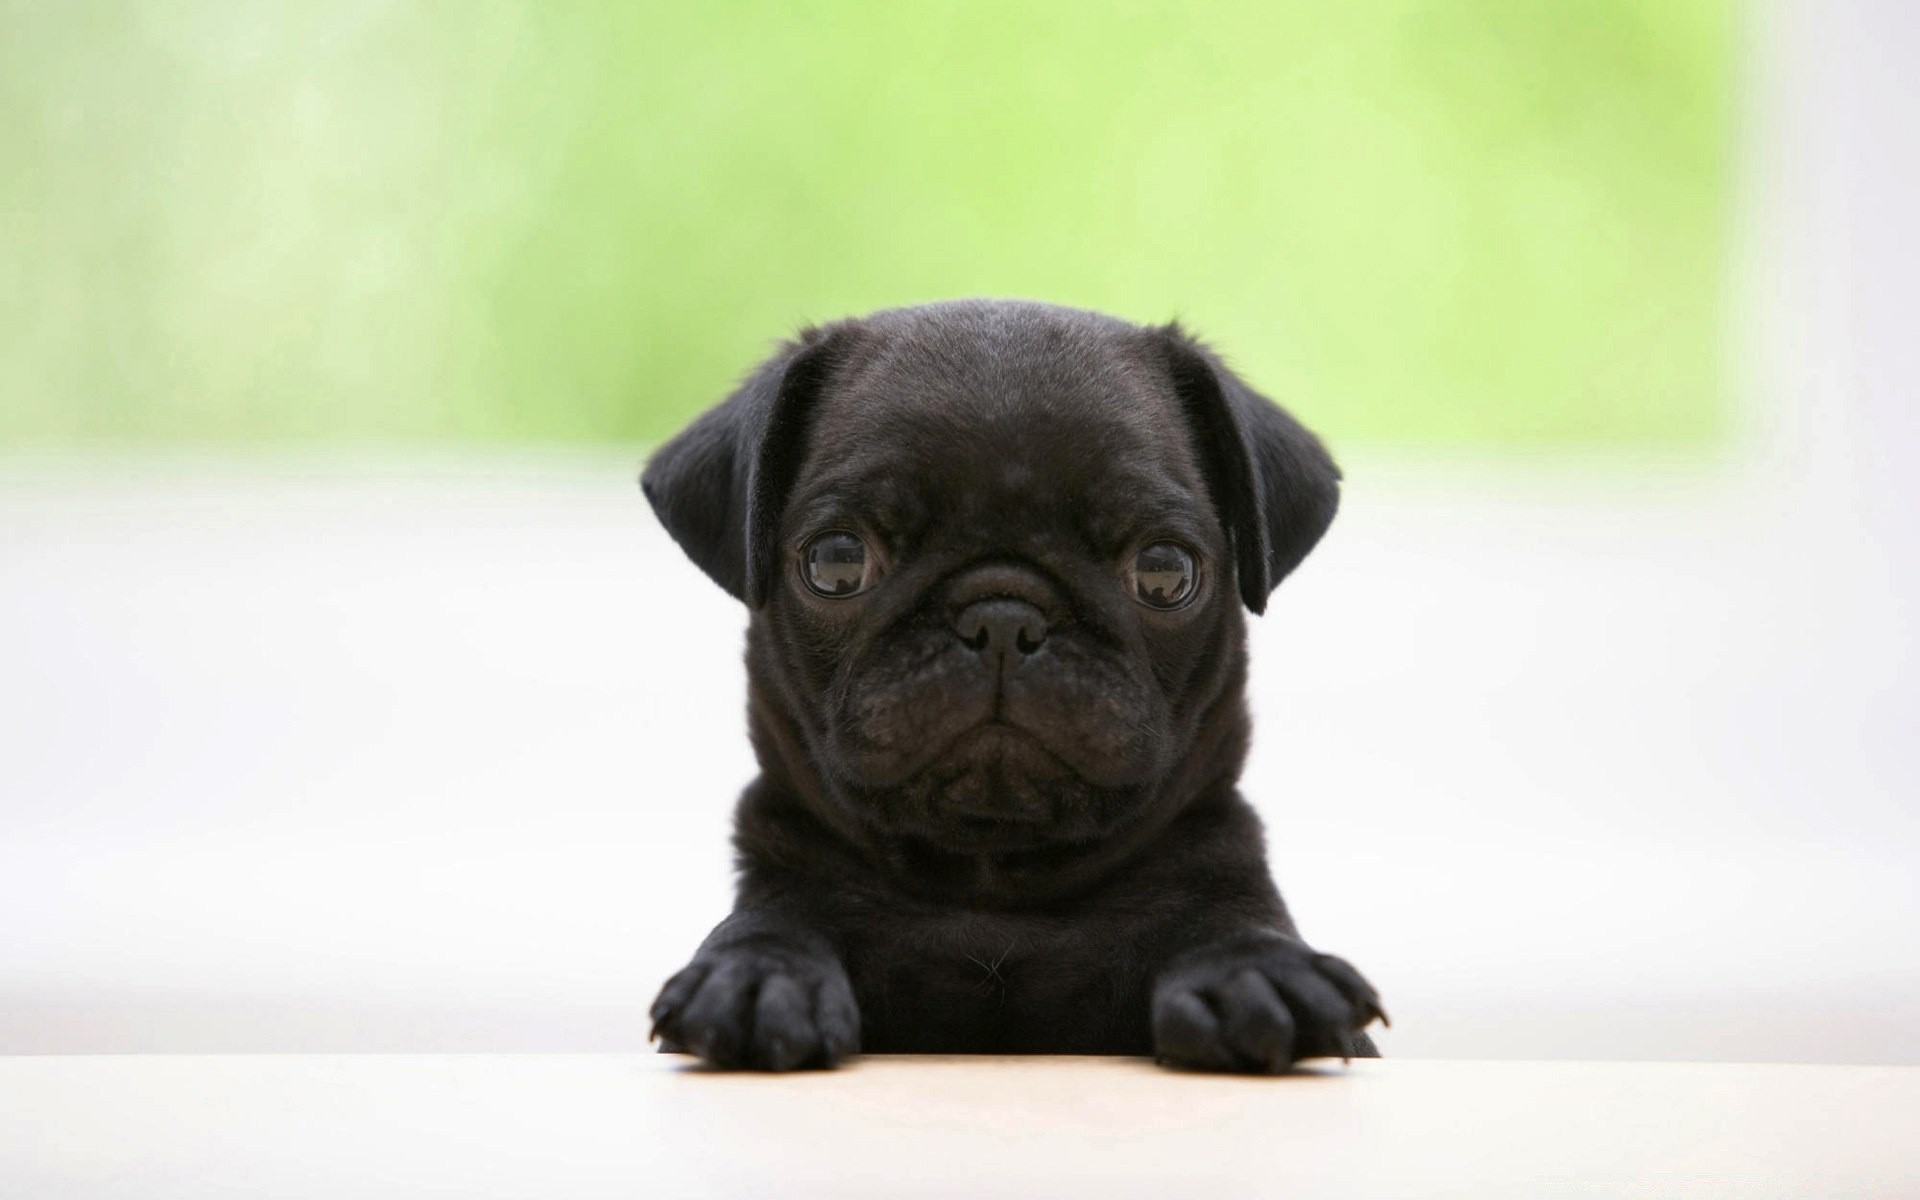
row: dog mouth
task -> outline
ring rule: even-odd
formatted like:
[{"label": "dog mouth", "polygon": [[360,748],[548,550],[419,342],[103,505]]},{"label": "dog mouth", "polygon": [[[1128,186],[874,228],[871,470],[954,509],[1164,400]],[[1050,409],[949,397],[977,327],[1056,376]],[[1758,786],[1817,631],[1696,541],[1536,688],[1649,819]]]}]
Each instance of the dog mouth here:
[{"label": "dog mouth", "polygon": [[936,810],[955,818],[993,823],[1044,824],[1053,820],[1053,799],[1063,784],[1077,776],[1033,733],[998,718],[981,722],[956,737],[922,773],[933,786]]},{"label": "dog mouth", "polygon": [[992,856],[1046,850],[1098,840],[1115,819],[1132,810],[1139,792],[1128,786],[1106,786],[1075,764],[1074,756],[1051,742],[1045,732],[984,712],[956,733],[929,746],[912,767],[884,782],[871,779],[855,784],[848,796],[863,818],[884,835],[945,853]]},{"label": "dog mouth", "polygon": [[1093,799],[1088,783],[1033,732],[999,719],[987,719],[972,725],[943,748],[898,792],[889,807],[897,828],[948,850],[998,852],[1031,848],[1061,839],[1083,837]]}]

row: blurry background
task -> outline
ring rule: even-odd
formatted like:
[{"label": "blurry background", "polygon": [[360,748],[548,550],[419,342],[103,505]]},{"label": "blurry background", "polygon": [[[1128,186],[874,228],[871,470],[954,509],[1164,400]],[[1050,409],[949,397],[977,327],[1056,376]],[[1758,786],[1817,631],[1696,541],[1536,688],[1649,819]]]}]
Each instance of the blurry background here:
[{"label": "blurry background", "polygon": [[0,54],[0,142],[9,217],[0,239],[10,278],[3,432],[31,440],[648,441],[668,435],[794,324],[923,299],[985,293],[1039,297],[1156,322],[1180,313],[1343,441],[1703,444],[1726,429],[1716,347],[1732,197],[1736,18],[1732,4],[1613,0],[1534,5],[1466,0],[1338,4],[774,4],[211,3],[9,5]]},{"label": "blurry background", "polygon": [[1829,5],[1398,0],[1362,5],[712,5],[0,4],[0,909],[0,1051],[639,1049],[651,994],[728,904],[727,806],[748,775],[736,611],[658,532],[632,484],[640,458],[800,322],[958,294],[1019,295],[1192,325],[1330,440],[1350,475],[1342,520],[1255,632],[1258,745],[1245,785],[1267,816],[1278,874],[1310,938],[1361,963],[1389,997],[1392,1055],[1920,1061],[1920,758],[1913,613],[1919,595],[1915,159],[1920,18],[1894,0]]}]

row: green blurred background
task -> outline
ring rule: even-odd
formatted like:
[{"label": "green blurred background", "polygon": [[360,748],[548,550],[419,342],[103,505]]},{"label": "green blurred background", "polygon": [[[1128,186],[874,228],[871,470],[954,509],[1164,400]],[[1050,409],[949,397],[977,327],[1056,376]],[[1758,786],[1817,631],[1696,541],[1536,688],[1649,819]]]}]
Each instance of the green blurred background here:
[{"label": "green blurred background", "polygon": [[1731,0],[1366,0],[1350,3],[704,3],[76,2],[0,0],[0,439],[9,445],[326,441],[648,442],[673,431],[798,323],[922,300],[976,294],[1035,297],[1155,321],[1178,315],[1338,443],[1708,446],[1726,427],[1720,369],[1738,18]]}]

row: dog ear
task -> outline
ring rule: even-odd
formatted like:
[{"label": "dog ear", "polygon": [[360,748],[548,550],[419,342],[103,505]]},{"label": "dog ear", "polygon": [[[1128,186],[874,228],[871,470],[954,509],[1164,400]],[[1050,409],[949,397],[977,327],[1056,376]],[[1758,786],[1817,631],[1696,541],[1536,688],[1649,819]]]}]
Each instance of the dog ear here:
[{"label": "dog ear", "polygon": [[724,401],[706,412],[651,456],[640,479],[642,490],[661,522],[690,559],[727,592],[754,608],[766,602],[777,569],[775,540],[780,514],[800,463],[815,403],[845,337],[845,327],[805,330],[760,366]]},{"label": "dog ear", "polygon": [[1321,442],[1286,412],[1229,371],[1217,355],[1173,323],[1155,331],[1165,344],[1177,393],[1195,436],[1208,486],[1233,545],[1241,596],[1249,611],[1262,613],[1272,590],[1307,556],[1328,528],[1338,507],[1340,472]]}]

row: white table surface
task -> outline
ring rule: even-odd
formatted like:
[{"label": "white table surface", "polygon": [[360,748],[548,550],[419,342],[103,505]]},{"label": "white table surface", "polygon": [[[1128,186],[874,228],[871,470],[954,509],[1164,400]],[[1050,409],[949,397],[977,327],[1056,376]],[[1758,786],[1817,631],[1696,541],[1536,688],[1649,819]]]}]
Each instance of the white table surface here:
[{"label": "white table surface", "polygon": [[0,1058],[0,1195],[25,1197],[416,1196],[1058,1196],[1224,1197],[1884,1196],[1920,1196],[1920,1067],[1387,1060],[1275,1079],[1179,1075],[1136,1060],[1081,1058],[869,1058],[840,1073],[773,1076],[711,1074],[664,1055],[475,1056],[84,1056]]}]

